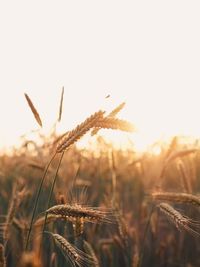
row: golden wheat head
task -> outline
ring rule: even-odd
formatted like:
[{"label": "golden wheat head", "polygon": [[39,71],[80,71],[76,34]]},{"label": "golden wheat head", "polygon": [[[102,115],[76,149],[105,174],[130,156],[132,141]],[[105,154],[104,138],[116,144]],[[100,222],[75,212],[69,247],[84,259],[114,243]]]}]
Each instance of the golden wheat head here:
[{"label": "golden wheat head", "polygon": [[111,218],[112,214],[112,212],[99,210],[100,209],[83,206],[77,204],[75,205],[64,204],[62,205],[56,205],[52,207],[47,210],[47,213],[51,215],[58,215],[64,218],[69,221],[76,222],[77,219],[81,219],[82,217],[83,222],[100,223],[110,223],[112,222]]},{"label": "golden wheat head", "polygon": [[82,123],[79,125],[73,130],[67,133],[60,141],[55,152],[60,153],[64,151],[72,145],[78,140],[92,128],[96,125],[97,121],[98,121],[103,118],[103,116],[104,112],[100,111],[95,113],[88,118]]},{"label": "golden wheat head", "polygon": [[80,250],[74,246],[71,245],[65,238],[58,234],[56,234],[50,233],[54,240],[56,244],[60,249],[63,254],[72,264],[74,266],[78,265],[79,267],[86,266],[89,264],[90,266],[94,264],[95,263],[94,258],[91,257],[91,256]]},{"label": "golden wheat head", "polygon": [[164,213],[170,220],[178,229],[182,229],[186,231],[192,235],[196,237],[196,236],[200,236],[200,234],[197,230],[198,227],[199,229],[199,222],[194,221],[184,215],[182,215],[179,211],[175,210],[172,206],[168,204],[163,202],[158,205],[158,207],[162,213]]}]

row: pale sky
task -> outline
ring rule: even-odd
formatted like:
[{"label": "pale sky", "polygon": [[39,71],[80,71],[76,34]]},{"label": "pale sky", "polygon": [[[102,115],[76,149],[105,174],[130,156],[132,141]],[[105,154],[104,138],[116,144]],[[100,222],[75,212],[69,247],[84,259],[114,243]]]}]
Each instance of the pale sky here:
[{"label": "pale sky", "polygon": [[[180,134],[200,136],[200,38],[200,1],[148,1],[97,1],[93,0],[69,1],[8,1],[0,1],[0,120],[0,146],[4,147],[15,142],[18,136],[33,129],[38,128],[24,98],[23,93],[28,93],[41,115],[45,127],[49,127],[57,117],[61,87],[65,86],[65,94],[62,127],[67,130],[79,123],[93,112],[103,107],[111,108],[126,100],[127,106],[121,116],[132,121],[141,133],[141,138],[151,139],[167,134]],[[104,100],[107,94],[111,95],[110,99]]]}]

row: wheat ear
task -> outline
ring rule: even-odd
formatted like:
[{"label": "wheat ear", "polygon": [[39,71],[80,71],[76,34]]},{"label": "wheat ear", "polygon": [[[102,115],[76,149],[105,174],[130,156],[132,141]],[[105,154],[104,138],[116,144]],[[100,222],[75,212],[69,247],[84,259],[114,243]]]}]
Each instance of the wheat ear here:
[{"label": "wheat ear", "polygon": [[94,250],[91,245],[91,244],[84,240],[83,245],[84,249],[88,255],[90,255],[93,260],[94,260],[94,264],[90,266],[93,267],[100,267],[100,265]]},{"label": "wheat ear", "polygon": [[132,124],[127,121],[119,119],[113,118],[105,118],[96,122],[96,127],[108,129],[114,129],[123,131],[128,132],[133,132],[134,130],[134,128]]},{"label": "wheat ear", "polygon": [[94,208],[78,205],[73,205],[65,204],[63,205],[57,205],[50,208],[46,211],[48,214],[53,215],[57,215],[61,216],[67,220],[74,222],[76,222],[76,219],[80,219],[82,218],[84,222],[101,223],[111,223],[112,221],[110,217],[112,214],[112,212],[108,211],[103,211],[96,208]]},{"label": "wheat ear", "polygon": [[[122,103],[109,113],[106,117],[107,118],[113,118],[124,108],[125,104],[125,102]],[[98,133],[98,131],[102,128],[100,127],[96,127],[92,130],[91,134],[92,136]]]},{"label": "wheat ear", "polygon": [[170,205],[166,203],[160,203],[158,206],[158,207],[162,213],[164,213],[170,220],[178,229],[182,229],[186,231],[192,235],[196,237],[196,236],[200,236],[199,232],[196,231],[195,227],[199,227],[199,223],[194,221],[187,217],[183,215],[178,211],[176,210]]},{"label": "wheat ear", "polygon": [[54,240],[56,244],[60,249],[63,254],[71,263],[74,266],[78,265],[80,267],[90,264],[91,265],[95,263],[93,258],[84,252],[73,246],[64,238],[60,235],[47,232],[44,232],[51,234],[51,235]]},{"label": "wheat ear", "polygon": [[59,111],[58,122],[60,122],[62,117],[63,104],[64,92],[64,87],[63,85],[62,89],[60,102]]},{"label": "wheat ear", "polygon": [[72,145],[78,140],[87,132],[96,125],[97,121],[98,121],[103,118],[103,116],[104,112],[100,111],[95,113],[84,121],[84,122],[79,125],[73,130],[69,132],[62,138],[57,146],[56,151],[56,153],[61,153],[71,146]]},{"label": "wheat ear", "polygon": [[26,93],[24,94],[28,104],[36,120],[38,124],[42,127],[42,122],[39,114],[37,110],[33,104],[33,103],[28,95]]}]

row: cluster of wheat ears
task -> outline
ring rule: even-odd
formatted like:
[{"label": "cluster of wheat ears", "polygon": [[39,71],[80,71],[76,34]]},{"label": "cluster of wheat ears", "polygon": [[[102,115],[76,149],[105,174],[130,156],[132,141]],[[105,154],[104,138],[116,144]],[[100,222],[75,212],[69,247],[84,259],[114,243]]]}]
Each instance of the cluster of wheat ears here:
[{"label": "cluster of wheat ears", "polygon": [[[129,132],[135,131],[133,125],[129,122],[116,117],[123,108],[126,103],[122,103],[107,115],[105,111],[99,111],[94,113],[74,129],[63,134],[57,137],[52,144],[53,148],[53,152],[45,169],[37,190],[30,223],[26,222],[26,226],[23,234],[25,246],[25,252],[20,260],[20,266],[33,266],[37,267],[42,266],[42,246],[44,245],[43,238],[52,238],[57,246],[72,266],[100,266],[97,258],[90,244],[85,239],[79,247],[70,243],[70,241],[61,235],[47,230],[47,224],[54,221],[67,221],[72,223],[75,238],[77,238],[84,233],[84,225],[88,223],[99,224],[103,223],[116,224],[122,236],[125,233],[124,226],[120,218],[115,201],[114,195],[116,179],[114,169],[112,174],[113,184],[113,196],[110,208],[106,209],[84,205],[80,203],[62,203],[58,205],[51,206],[52,198],[56,182],[58,178],[58,173],[65,151],[77,142],[82,136],[91,130],[91,135],[97,134],[99,130],[106,129],[119,130]],[[190,190],[185,172],[182,164],[179,161],[179,168],[182,174],[182,182],[184,189],[184,193],[164,192],[161,189],[155,190],[150,194],[151,199],[154,204],[149,219],[156,208],[166,215],[175,226],[181,230],[185,230],[196,237],[200,235],[199,231],[200,223],[184,215],[168,203],[181,203],[200,207],[200,201],[199,197],[192,194]],[[5,251],[9,249],[10,228],[13,224],[21,230],[20,224],[15,217],[18,209],[27,192],[26,187],[18,184],[13,190],[13,197],[9,207],[5,222],[2,226],[3,236],[3,244],[0,245],[0,267],[6,266],[6,255]],[[48,171],[56,155],[59,159],[48,195],[46,202],[46,208],[41,217],[36,217],[39,200]],[[173,152],[173,146],[175,141],[174,139],[171,145],[165,156],[159,178],[161,184],[164,174],[170,162],[197,151],[196,149],[189,149]],[[38,124],[42,127],[42,121],[38,112],[33,103],[27,94],[25,94],[26,99],[31,110]],[[132,266],[141,266],[143,254],[143,247],[141,251],[136,253],[133,262]],[[61,121],[62,112],[64,89],[62,91],[59,112],[58,121]],[[32,239],[35,244],[30,246]],[[30,252],[30,247],[36,248]]]}]

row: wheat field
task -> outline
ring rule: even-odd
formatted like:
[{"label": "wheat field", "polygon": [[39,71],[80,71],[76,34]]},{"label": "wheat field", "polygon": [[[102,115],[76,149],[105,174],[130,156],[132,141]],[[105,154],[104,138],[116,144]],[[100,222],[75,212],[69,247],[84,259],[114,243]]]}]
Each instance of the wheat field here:
[{"label": "wheat field", "polygon": [[[101,136],[101,130],[132,132],[135,128],[132,124],[124,119],[119,119],[118,114],[124,107],[126,103],[122,103],[108,114],[102,110],[97,111],[70,131],[59,135],[55,129],[49,136],[39,135],[40,139],[39,143],[29,140],[25,137],[20,148],[13,151],[12,155],[4,154],[0,157],[0,216],[1,221],[0,260],[0,267],[31,267],[97,266],[108,267],[147,267],[165,266],[174,267],[178,266],[193,267],[200,266],[199,254],[200,250],[199,240],[200,236],[200,200],[199,196],[200,186],[200,152],[198,142],[188,143],[180,141],[181,137],[173,137],[169,144],[160,144],[160,151],[158,155],[147,151],[141,155],[134,150],[134,146],[124,150],[115,148],[106,142]],[[77,142],[87,133],[96,138],[96,150],[77,147]],[[38,124],[42,128],[42,121],[38,112],[29,96],[25,94],[27,102]],[[63,88],[59,109],[58,122],[62,122]]]}]

